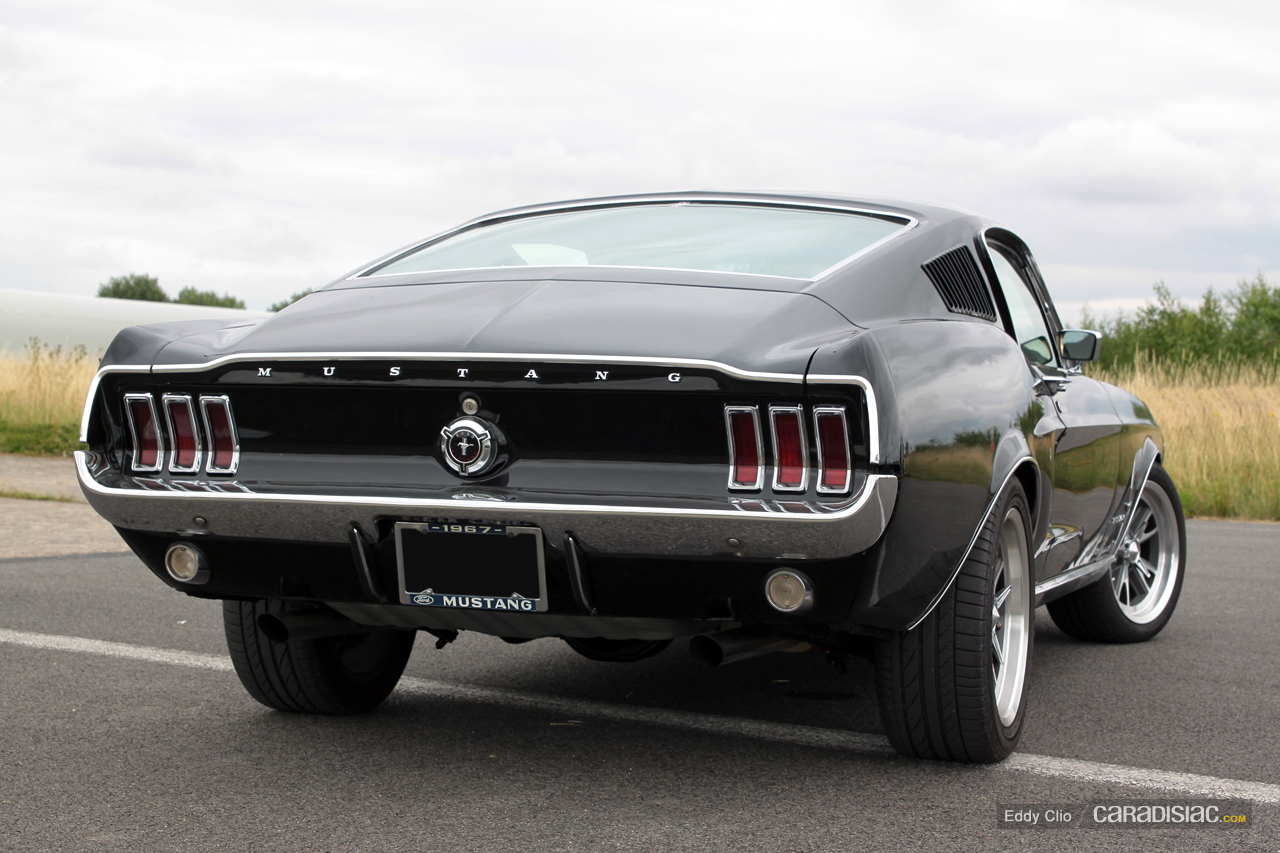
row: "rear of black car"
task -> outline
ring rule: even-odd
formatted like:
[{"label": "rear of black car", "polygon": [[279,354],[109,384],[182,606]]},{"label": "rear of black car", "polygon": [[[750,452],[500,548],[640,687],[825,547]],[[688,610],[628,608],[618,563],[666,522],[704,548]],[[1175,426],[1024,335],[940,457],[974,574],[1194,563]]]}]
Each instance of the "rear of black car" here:
[{"label": "rear of black car", "polygon": [[[866,492],[869,457],[867,394],[859,384],[809,386],[797,375],[754,376],[712,364],[405,356],[320,359],[236,356],[201,370],[106,371],[99,381],[89,422],[88,495],[163,581],[192,594],[220,598],[278,598],[398,607],[420,611],[401,620],[449,627],[448,609],[468,610],[477,596],[490,599],[474,609],[498,616],[546,616],[623,617],[649,633],[698,633],[708,620],[839,623],[858,573],[849,566],[854,553],[826,532]],[[519,541],[510,531],[537,530],[522,604],[484,576],[502,571],[495,533]],[[764,590],[769,573],[799,564],[822,595],[800,615],[771,608]],[[448,432],[461,422],[466,435],[489,444],[484,466],[467,468]],[[203,565],[196,583],[171,572],[175,544],[194,551]],[[455,604],[420,604],[425,589]],[[546,634],[592,630],[549,624]],[[541,632],[536,621],[525,627],[499,625],[497,629]]]}]

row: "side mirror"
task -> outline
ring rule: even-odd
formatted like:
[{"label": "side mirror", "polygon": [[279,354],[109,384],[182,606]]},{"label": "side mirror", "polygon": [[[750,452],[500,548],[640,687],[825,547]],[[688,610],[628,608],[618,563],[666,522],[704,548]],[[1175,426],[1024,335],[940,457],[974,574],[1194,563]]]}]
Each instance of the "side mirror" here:
[{"label": "side mirror", "polygon": [[1085,330],[1065,330],[1059,334],[1059,345],[1063,357],[1069,360],[1080,362],[1095,361],[1100,355],[1101,336],[1100,332]]}]

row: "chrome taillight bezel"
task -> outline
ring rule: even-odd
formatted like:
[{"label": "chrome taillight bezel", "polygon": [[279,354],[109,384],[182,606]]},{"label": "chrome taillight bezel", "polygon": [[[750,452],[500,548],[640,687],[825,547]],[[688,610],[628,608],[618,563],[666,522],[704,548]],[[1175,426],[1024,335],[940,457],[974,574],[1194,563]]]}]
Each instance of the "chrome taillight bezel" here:
[{"label": "chrome taillight bezel", "polygon": [[[164,432],[161,426],[153,395],[149,393],[125,393],[124,398],[124,407],[126,420],[132,441],[132,449],[131,470],[135,472],[158,472],[163,469],[165,450]],[[143,450],[133,408],[133,403],[144,403],[148,409],[156,444],[156,460],[154,465],[144,465],[139,462]]]},{"label": "chrome taillight bezel", "polygon": [[[724,407],[726,431],[729,445],[729,463],[728,488],[735,491],[759,491],[763,485],[765,463],[758,406],[728,405]],[[738,463],[738,449],[734,431],[733,417],[736,413],[750,416],[755,447],[756,462],[754,479],[749,482],[736,479],[736,475],[740,467]]]},{"label": "chrome taillight bezel", "polygon": [[[770,405],[768,410],[773,461],[773,470],[772,487],[775,492],[803,492],[807,490],[810,464],[803,405]],[[795,418],[799,444],[799,483],[783,483],[782,478],[782,459],[779,444],[778,416],[791,416]]]},{"label": "chrome taillight bezel", "polygon": [[[240,455],[240,447],[238,439],[238,432],[230,401],[226,395],[200,395],[200,403],[202,419],[209,442],[209,449],[205,471],[211,474],[233,474],[237,472]],[[209,413],[211,406],[220,407],[224,411],[232,446],[230,466],[216,466],[218,455],[218,444]]]},{"label": "chrome taillight bezel", "polygon": [[[172,440],[172,447],[168,454],[169,458],[168,471],[175,473],[197,473],[200,469],[203,458],[203,443],[202,436],[191,394],[166,393],[161,398],[168,434]],[[185,406],[194,444],[194,457],[191,465],[179,465],[179,432],[174,417],[174,407]]]},{"label": "chrome taillight bezel", "polygon": [[[816,492],[823,494],[844,494],[850,491],[853,479],[852,452],[848,431],[848,417],[844,405],[821,405],[813,408],[815,438],[818,460],[816,478]],[[826,484],[826,475],[829,468],[827,463],[828,449],[824,440],[820,420],[824,417],[837,417],[840,423],[839,434],[842,440],[845,461],[843,486],[836,488]]]}]

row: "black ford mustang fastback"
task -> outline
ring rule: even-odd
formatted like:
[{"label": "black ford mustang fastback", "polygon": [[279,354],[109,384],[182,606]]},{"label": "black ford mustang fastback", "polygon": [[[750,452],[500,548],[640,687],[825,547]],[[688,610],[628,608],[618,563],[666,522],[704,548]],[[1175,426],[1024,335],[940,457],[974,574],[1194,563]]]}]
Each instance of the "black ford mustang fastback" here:
[{"label": "black ford mustang fastback", "polygon": [[812,645],[832,656],[873,653],[883,720],[892,744],[907,756],[997,762],[1015,749],[1022,728],[1035,607],[1045,602],[1058,625],[1079,639],[1129,643],[1154,637],[1172,615],[1182,583],[1186,541],[1178,493],[1161,467],[1162,434],[1140,400],[1079,370],[1099,353],[1097,333],[1063,329],[1029,249],[1011,232],[978,216],[937,205],[804,194],[691,192],[593,199],[510,210],[482,217],[360,268],[263,322],[203,320],[125,328],[106,353],[86,407],[78,472],[87,498],[162,581],[190,595],[223,599],[230,656],[247,691],[270,708],[321,714],[371,710],[393,690],[420,629],[444,645],[466,629],[514,640],[557,636],[593,660],[640,661],[680,638],[710,664]]}]

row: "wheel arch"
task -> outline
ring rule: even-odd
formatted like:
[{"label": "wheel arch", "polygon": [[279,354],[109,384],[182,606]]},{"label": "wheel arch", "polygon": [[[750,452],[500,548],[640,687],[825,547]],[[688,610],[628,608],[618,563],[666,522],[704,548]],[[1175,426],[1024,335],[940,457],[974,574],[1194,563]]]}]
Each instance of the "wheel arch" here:
[{"label": "wheel arch", "polygon": [[[990,499],[967,545],[956,562],[948,580],[939,590],[921,614],[906,627],[907,631],[913,630],[930,615],[946,595],[956,580],[992,514],[997,508],[1010,482],[1016,481],[1023,486],[1025,494],[1027,479],[1037,483],[1040,477],[1039,468],[1032,457],[1028,456],[1019,459],[1015,465],[1010,468],[1000,482],[1000,486],[992,492]],[[1032,542],[1035,542],[1035,531],[1039,526],[1038,518],[1040,514],[1037,508],[1031,510],[1036,517],[1033,521]],[[1037,507],[1038,502],[1027,492],[1027,499],[1031,507]]]}]

